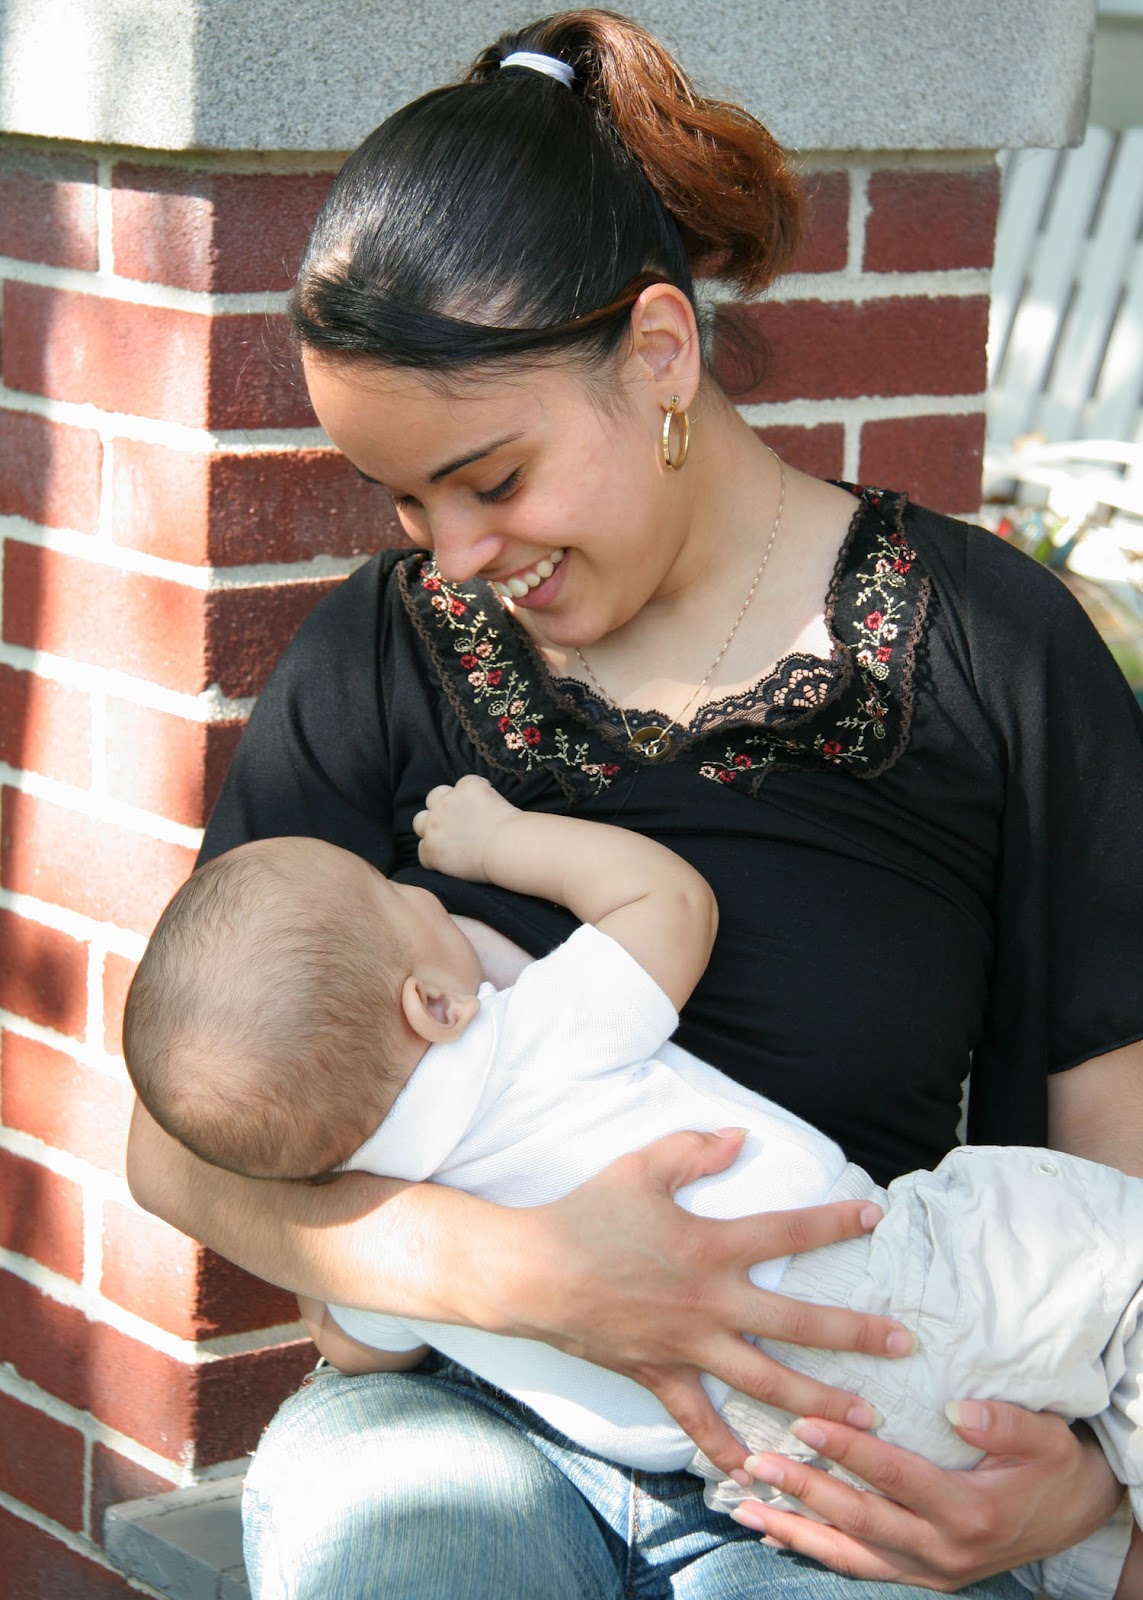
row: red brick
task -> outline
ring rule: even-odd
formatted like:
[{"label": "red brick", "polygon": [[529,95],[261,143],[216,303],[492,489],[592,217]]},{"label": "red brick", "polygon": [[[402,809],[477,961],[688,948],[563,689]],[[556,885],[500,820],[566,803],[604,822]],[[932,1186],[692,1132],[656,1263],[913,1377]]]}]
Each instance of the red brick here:
[{"label": "red brick", "polygon": [[755,430],[759,437],[788,464],[804,472],[820,478],[837,478],[842,475],[844,456],[844,427],[840,424],[825,424],[811,427],[769,425]]},{"label": "red brick", "polygon": [[845,171],[810,174],[804,179],[807,204],[807,224],[806,235],[800,250],[789,271],[807,274],[840,271],[846,267],[849,251],[849,215],[850,179]]},{"label": "red brick", "polygon": [[94,161],[59,152],[42,152],[11,145],[0,151],[0,255],[93,272],[98,265],[96,198],[97,167]]},{"label": "red brick", "polygon": [[111,1506],[165,1492],[174,1487],[175,1479],[162,1477],[140,1466],[129,1458],[97,1441],[94,1445],[92,1459],[91,1526],[93,1538],[101,1545],[104,1541],[103,1529],[106,1511]]},{"label": "red brick", "polygon": [[83,1274],[83,1241],[82,1192],[79,1185],[52,1172],[37,1163],[0,1149],[0,1247],[24,1256],[78,1282]]},{"label": "red brick", "polygon": [[205,591],[165,579],[119,569],[11,539],[4,550],[3,637],[8,642],[131,673],[174,689],[196,694],[215,682],[228,697],[257,694],[281,651],[314,605],[340,580],[303,578],[297,582]]},{"label": "red brick", "polygon": [[7,910],[0,910],[0,1008],[76,1039],[82,1038],[86,1027],[87,981],[87,945],[67,935]]},{"label": "red brick", "polygon": [[7,1395],[0,1393],[0,1437],[5,1443],[0,1455],[0,1491],[73,1530],[82,1529],[84,1457],[84,1439],[76,1430]]},{"label": "red brick", "polygon": [[108,791],[112,797],[189,826],[203,826],[210,811],[244,725],[240,722],[206,723],[192,721],[130,702],[110,698],[106,711]]},{"label": "red brick", "polygon": [[5,1600],[139,1600],[140,1591],[119,1574],[78,1553],[35,1526],[0,1508],[0,1571],[4,1572]]},{"label": "red brick", "polygon": [[102,452],[99,436],[92,430],[69,426],[24,412],[0,410],[0,514],[19,516],[39,524],[93,534],[98,527]]},{"label": "red brick", "polygon": [[[986,382],[985,348],[989,305],[987,296],[946,297],[892,297],[855,304],[848,302],[774,302],[721,308],[718,317],[719,348],[716,352],[716,374],[737,402],[777,402],[796,399],[843,399],[870,396],[978,393]],[[749,339],[760,335],[769,350],[768,368],[760,382],[727,349],[726,334],[733,338],[740,323]]]},{"label": "red brick", "polygon": [[953,171],[876,171],[869,180],[869,212],[865,235],[864,270],[871,272],[929,271],[992,267],[1000,186],[998,169],[994,165],[971,170]]},{"label": "red brick", "polygon": [[104,1026],[104,1047],[110,1055],[122,1055],[122,1020],[127,994],[137,963],[110,951],[104,959],[102,986]]},{"label": "red brick", "polygon": [[274,561],[306,561],[319,554],[355,555],[406,542],[390,500],[383,490],[362,480],[335,451],[323,450],[208,455],[182,452],[139,441],[117,441],[114,462],[114,539],[120,544],[187,563],[225,566]]},{"label": "red brick", "polygon": [[862,482],[904,490],[914,499],[934,509],[950,513],[977,513],[980,506],[985,423],[983,414],[936,416],[866,422],[862,428],[859,471]]},{"label": "red brick", "polygon": [[81,787],[89,787],[91,779],[90,729],[91,723],[90,699],[84,692],[0,663],[0,759],[13,767],[34,772]]},{"label": "red brick", "polygon": [[213,292],[246,292],[286,289],[291,285],[310,231],[332,180],[332,173],[250,174],[196,172],[118,163],[112,175],[114,270],[124,276]]},{"label": "red brick", "polygon": [[179,1337],[194,1340],[291,1324],[299,1319],[294,1295],[262,1282],[153,1217],[109,1201],[104,1212],[102,1293],[109,1299]]},{"label": "red brick", "polygon": [[194,852],[187,847],[160,841],[84,815],[13,789],[2,791],[3,831],[0,841],[0,882],[4,887],[140,933],[150,932],[170,897],[193,869]]},{"label": "red brick", "polygon": [[103,409],[216,428],[312,426],[315,421],[281,318],[259,315],[212,316],[168,307],[151,306],[24,283],[6,282],[3,293],[3,381],[11,388],[65,400],[93,403]]},{"label": "red brick", "polygon": [[8,642],[123,671],[181,691],[200,692],[210,682],[204,675],[205,591],[167,580],[132,572],[9,539],[4,556],[3,637]]},{"label": "red brick", "polygon": [[303,580],[298,583],[211,591],[208,597],[205,682],[217,682],[225,695],[232,697],[255,695],[261,690],[277,658],[310,611],[340,580]]},{"label": "red brick", "polygon": [[210,372],[207,425],[222,429],[285,427],[315,427],[318,421],[311,407],[301,369],[291,344],[285,317],[256,314],[214,317],[210,330]]},{"label": "red brick", "polygon": [[128,1083],[98,1072],[41,1043],[7,1031],[0,1038],[0,1104],[3,1124],[119,1175],[124,1171],[127,1134],[134,1098]]},{"label": "red brick", "polygon": [[219,566],[264,561],[304,561],[320,554],[353,556],[408,543],[388,493],[360,478],[339,453],[321,450],[214,458],[210,489],[211,561]]},{"label": "red brick", "polygon": [[253,1448],[265,1423],[313,1363],[313,1347],[307,1339],[201,1363],[183,1363],[43,1295],[35,1287],[12,1275],[0,1273],[0,1360],[11,1362],[18,1374],[77,1409],[90,1411],[96,1418],[172,1462],[203,1467],[236,1458]]}]

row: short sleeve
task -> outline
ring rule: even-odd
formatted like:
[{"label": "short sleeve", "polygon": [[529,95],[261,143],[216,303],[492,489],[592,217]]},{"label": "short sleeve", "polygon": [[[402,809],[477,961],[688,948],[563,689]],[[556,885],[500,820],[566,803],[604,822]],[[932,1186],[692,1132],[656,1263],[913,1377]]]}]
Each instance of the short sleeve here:
[{"label": "short sleeve", "polygon": [[524,970],[506,998],[502,1022],[502,1047],[509,1060],[563,1083],[604,1074],[616,1067],[643,1061],[654,1055],[677,1028],[678,1016],[668,997],[626,949],[593,926],[583,925],[553,953]]},{"label": "short sleeve", "polygon": [[340,1328],[351,1337],[374,1348],[391,1352],[408,1352],[421,1347],[426,1341],[400,1318],[356,1308],[330,1305],[328,1309]]},{"label": "short sleeve", "polygon": [[[1123,675],[1077,601],[1053,574],[982,530],[971,530],[967,547],[967,631],[977,691],[994,732],[1004,777],[999,859],[994,898],[995,957],[986,1027],[974,1059],[968,1137],[983,1142],[1043,1142],[1047,1135],[1046,1076],[1143,1037],[1143,714]],[[1039,1127],[1028,1126],[1027,1106],[1038,1106]]]},{"label": "short sleeve", "polygon": [[386,871],[391,857],[390,789],[379,664],[380,603],[392,558],[376,557],[341,583],[307,618],[277,664],[254,709],[209,822],[200,857],[204,861],[251,839],[304,834],[348,848]]}]

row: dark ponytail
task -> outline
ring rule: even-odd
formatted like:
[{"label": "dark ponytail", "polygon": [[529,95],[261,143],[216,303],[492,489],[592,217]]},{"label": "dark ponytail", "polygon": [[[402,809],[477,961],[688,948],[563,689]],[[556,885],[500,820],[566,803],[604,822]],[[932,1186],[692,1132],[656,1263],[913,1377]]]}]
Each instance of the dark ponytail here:
[{"label": "dark ponytail", "polygon": [[[335,182],[313,232],[290,306],[295,332],[303,346],[345,357],[430,370],[448,370],[563,348],[581,359],[598,361],[618,347],[627,329],[629,309],[646,283],[667,280],[693,299],[693,273],[709,270],[755,294],[787,265],[800,239],[801,197],[782,153],[764,127],[741,108],[701,98],[673,59],[643,28],[610,12],[584,9],[547,18],[500,40],[481,55],[462,83],[428,94],[394,114],[351,156]],[[555,57],[574,69],[573,87],[526,66],[501,68],[503,58],[520,50]]]}]

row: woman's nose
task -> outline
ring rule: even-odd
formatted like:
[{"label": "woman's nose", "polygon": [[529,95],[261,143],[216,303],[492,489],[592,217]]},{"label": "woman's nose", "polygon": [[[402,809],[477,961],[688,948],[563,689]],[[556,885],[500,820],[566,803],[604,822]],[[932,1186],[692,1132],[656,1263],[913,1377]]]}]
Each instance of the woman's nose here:
[{"label": "woman's nose", "polygon": [[465,518],[447,518],[433,519],[429,531],[436,567],[446,581],[461,584],[494,565],[505,542],[501,535],[487,528],[481,529]]}]

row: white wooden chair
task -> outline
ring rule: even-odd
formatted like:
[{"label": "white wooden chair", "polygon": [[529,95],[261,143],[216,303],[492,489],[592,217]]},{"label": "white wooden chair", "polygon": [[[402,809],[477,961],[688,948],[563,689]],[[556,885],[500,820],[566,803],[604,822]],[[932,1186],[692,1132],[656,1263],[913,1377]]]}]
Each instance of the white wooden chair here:
[{"label": "white wooden chair", "polygon": [[1143,516],[1143,127],[1116,135],[1092,126],[1081,148],[1065,152],[1029,150],[1002,155],[1003,182],[993,278],[984,490],[987,498],[1043,500],[1049,493],[1070,518],[1090,502],[1089,516],[1116,511]]}]

